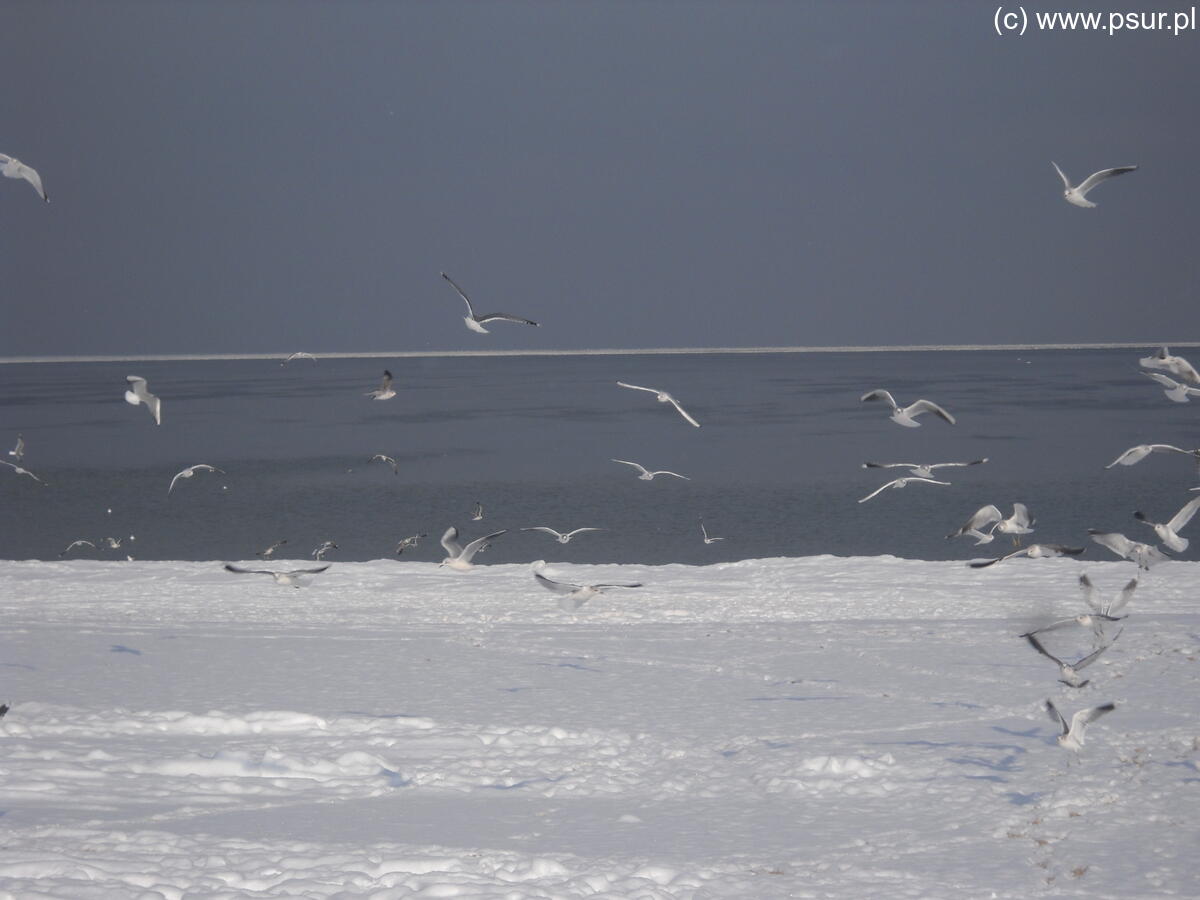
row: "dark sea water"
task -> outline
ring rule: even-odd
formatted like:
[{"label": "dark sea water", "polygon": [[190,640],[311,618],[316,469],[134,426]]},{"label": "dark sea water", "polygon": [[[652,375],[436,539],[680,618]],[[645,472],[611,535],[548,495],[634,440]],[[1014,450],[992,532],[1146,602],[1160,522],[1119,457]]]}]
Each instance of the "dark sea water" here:
[{"label": "dark sea water", "polygon": [[[1143,541],[1154,534],[1130,515],[1136,508],[1163,522],[1187,501],[1198,474],[1188,457],[1157,453],[1133,467],[1104,467],[1131,445],[1155,442],[1200,447],[1200,403],[1176,404],[1139,371],[1137,350],[878,352],[299,360],[284,367],[274,360],[8,364],[0,366],[0,451],[25,434],[25,465],[48,485],[0,470],[0,556],[13,559],[55,559],[73,539],[136,536],[125,548],[72,554],[90,558],[244,560],[278,539],[289,540],[277,557],[304,559],[325,539],[339,544],[329,561],[394,558],[397,540],[419,531],[430,535],[402,559],[440,561],[439,535],[452,524],[467,538],[510,528],[477,562],[565,561],[693,564],[773,556],[889,554],[921,559],[966,559],[998,554],[1009,539],[975,550],[969,541],[944,539],[981,505],[1025,503],[1038,520],[1034,540],[1087,546],[1089,557],[1116,558],[1088,540],[1087,528],[1121,531]],[[943,471],[951,487],[917,484],[856,503],[894,474],[861,468],[863,461],[964,461],[987,456],[989,464]],[[895,426],[881,403],[859,403],[862,392],[888,388],[902,405],[925,396],[957,416],[956,427],[926,415],[916,430]],[[163,403],[163,424],[123,400],[126,374],[143,375]],[[617,380],[669,389],[704,426],[695,429],[650,394],[618,388]],[[515,531],[533,525],[605,528],[560,545],[544,534]],[[641,481],[614,457],[681,472],[691,478]],[[220,466],[227,475],[200,474],[166,493],[173,474],[196,462]],[[386,366],[395,374],[398,396],[385,402],[366,399]],[[367,459],[377,452],[396,457],[400,474]],[[724,542],[702,543],[699,518]],[[484,504],[485,519],[469,520],[475,501]]]}]

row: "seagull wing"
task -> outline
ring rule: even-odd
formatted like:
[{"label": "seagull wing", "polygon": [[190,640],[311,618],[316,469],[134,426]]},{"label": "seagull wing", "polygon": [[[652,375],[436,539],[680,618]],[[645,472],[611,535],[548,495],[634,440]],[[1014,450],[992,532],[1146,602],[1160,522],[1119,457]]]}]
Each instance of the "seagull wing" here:
[{"label": "seagull wing", "polygon": [[325,564],[327,565],[312,569],[304,569],[290,570],[285,573],[286,575],[293,576],[322,573],[323,572],[330,568],[331,564]]},{"label": "seagull wing", "polygon": [[1121,533],[1102,533],[1089,528],[1089,533],[1095,542],[1109,549],[1122,558],[1129,558],[1135,543]]},{"label": "seagull wing", "polygon": [[1140,373],[1151,378],[1169,390],[1177,389],[1181,386],[1179,382],[1160,372],[1154,371],[1150,371]]},{"label": "seagull wing", "polygon": [[276,573],[269,570],[252,570],[243,568],[226,563],[224,567],[227,571],[238,574],[262,574],[274,577]]},{"label": "seagull wing", "polygon": [[490,540],[504,533],[508,530],[504,529],[476,539],[468,543],[463,549],[461,555],[461,559],[465,562],[470,562],[474,555],[484,548]]},{"label": "seagull wing", "polygon": [[863,394],[860,398],[860,402],[865,402],[875,400],[884,400],[893,410],[897,410],[898,406],[892,395],[886,390],[880,389],[876,389]]},{"label": "seagull wing", "polygon": [[472,318],[476,318],[472,303],[467,295],[445,272],[440,272],[441,276],[446,280],[465,302],[467,306],[469,314]]},{"label": "seagull wing", "polygon": [[595,589],[616,588],[638,588],[644,585],[641,583],[603,583],[592,585],[590,586]]},{"label": "seagull wing", "polygon": [[612,458],[611,461],[617,462],[631,466],[637,469],[641,474],[649,474],[649,471],[645,467],[640,464],[635,462]]},{"label": "seagull wing", "polygon": [[172,479],[168,491],[168,496],[172,492],[175,485],[182,478],[188,478],[192,476],[193,472],[193,468],[189,467],[179,472]]},{"label": "seagull wing", "polygon": [[619,381],[616,381],[618,385],[629,389],[633,389],[652,392],[656,394],[660,393],[660,389],[639,386]]},{"label": "seagull wing", "polygon": [[919,399],[904,410],[910,417],[915,417],[927,412],[932,412],[950,424],[956,424],[955,418],[943,408],[931,401],[924,399]]},{"label": "seagull wing", "polygon": [[1001,512],[995,505],[990,504],[982,507],[973,514],[964,527],[964,531],[973,529],[978,530],[990,524],[1002,521],[1004,518]]},{"label": "seagull wing", "polygon": [[856,502],[863,503],[871,499],[881,493],[886,489],[901,486],[905,483],[905,479],[895,479],[884,484],[871,493]]},{"label": "seagull wing", "polygon": [[555,581],[546,577],[539,572],[535,571],[533,573],[538,583],[545,588],[556,593],[563,594],[569,594],[581,589],[581,585],[574,584]]},{"label": "seagull wing", "polygon": [[689,476],[685,476],[668,470],[658,470],[653,472],[647,473],[652,476],[663,475],[670,475],[685,480],[690,480]]},{"label": "seagull wing", "polygon": [[[564,536],[561,533],[547,526],[536,526],[532,527],[524,527],[519,530],[524,531],[540,531],[551,535],[558,539]],[[573,535],[575,532],[571,532]]]},{"label": "seagull wing", "polygon": [[1052,161],[1052,164],[1057,172],[1063,183],[1066,190],[1071,190],[1071,185],[1069,180],[1065,174],[1057,164],[1058,163]]},{"label": "seagull wing", "polygon": [[1070,730],[1067,722],[1050,699],[1045,700],[1044,707],[1052,721],[1057,723],[1062,728],[1062,734],[1066,735]]},{"label": "seagull wing", "polygon": [[1060,666],[1062,666],[1064,662],[1046,650],[1033,634],[1029,633],[1024,636],[1029,643],[1036,651],[1045,656]]},{"label": "seagull wing", "polygon": [[1130,601],[1138,585],[1138,579],[1133,577],[1124,587],[1121,591],[1118,597],[1104,612],[1108,615],[1113,615],[1127,605]]},{"label": "seagull wing", "polygon": [[522,317],[510,314],[498,312],[483,314],[475,317],[476,321],[480,323],[484,323],[497,320],[506,321],[534,326],[538,326],[538,322]]},{"label": "seagull wing", "polygon": [[1014,512],[1012,518],[1015,524],[1022,527],[1032,527],[1034,522],[1028,511],[1027,507],[1021,503],[1013,503]]},{"label": "seagull wing", "polygon": [[972,466],[988,462],[988,457],[968,462],[953,462],[934,464],[927,466],[929,470],[946,467],[963,467]]},{"label": "seagull wing", "polygon": [[566,533],[565,537],[572,537],[578,533],[604,530],[603,528],[595,527],[581,527]]},{"label": "seagull wing", "polygon": [[1108,703],[1103,705],[1078,711],[1072,716],[1069,733],[1075,735],[1077,740],[1082,741],[1087,726],[1105,714],[1115,709],[1115,703]]},{"label": "seagull wing", "polygon": [[680,413],[682,417],[695,427],[700,427],[700,423],[693,418],[673,397],[668,394],[668,399],[672,406]]},{"label": "seagull wing", "polygon": [[1166,526],[1172,531],[1176,533],[1190,522],[1200,505],[1200,496],[1197,496],[1184,505],[1171,519]]},{"label": "seagull wing", "polygon": [[1079,577],[1079,584],[1082,591],[1085,604],[1095,613],[1099,614],[1103,611],[1101,605],[1094,600],[1095,589],[1093,584],[1085,573]]},{"label": "seagull wing", "polygon": [[1111,646],[1111,643],[1103,644],[1091,653],[1081,659],[1071,667],[1077,672],[1089,666],[1103,653]]},{"label": "seagull wing", "polygon": [[1080,196],[1084,196],[1099,184],[1108,179],[1123,174],[1137,170],[1138,166],[1124,166],[1111,168],[1098,171],[1092,174],[1079,185],[1077,189]]},{"label": "seagull wing", "polygon": [[463,551],[462,547],[457,541],[459,532],[455,526],[450,526],[439,541],[450,557],[457,557],[461,555]]},{"label": "seagull wing", "polygon": [[911,463],[901,463],[881,464],[873,462],[864,462],[861,467],[868,468],[916,468],[921,464]]}]

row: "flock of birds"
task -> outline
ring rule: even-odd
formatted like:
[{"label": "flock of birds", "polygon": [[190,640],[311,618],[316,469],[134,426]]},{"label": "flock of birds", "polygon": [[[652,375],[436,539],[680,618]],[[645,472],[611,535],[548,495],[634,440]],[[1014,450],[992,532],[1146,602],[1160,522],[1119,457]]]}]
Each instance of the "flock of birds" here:
[{"label": "flock of birds", "polygon": [[[1136,577],[1126,585],[1115,602],[1106,605],[1096,602],[1094,586],[1085,574],[1079,579],[1089,611],[1022,634],[1033,649],[1056,664],[1063,684],[1076,689],[1091,683],[1078,674],[1097,660],[1122,633],[1108,636],[1106,628],[1126,617],[1115,615],[1128,604],[1139,582]],[[961,527],[946,538],[971,537],[979,545],[990,543],[999,534],[1010,535],[1017,549],[995,558],[969,563],[980,569],[1020,556],[1032,558],[1083,554],[1084,548],[1038,543],[1019,548],[1022,537],[1033,532],[1036,522],[1023,503],[1013,503],[1013,513],[1006,517],[994,503],[979,508]],[[1200,374],[1185,360],[1163,347],[1157,354],[1139,360],[1147,375],[1161,386],[1169,400],[1182,403],[1200,395]],[[988,462],[987,457],[964,462],[922,463],[863,463],[863,468],[906,469],[907,474],[888,481],[857,502],[866,503],[884,492],[915,484],[950,485],[934,476],[936,470],[977,466]],[[641,588],[641,583],[576,584],[552,579],[545,574],[546,561],[538,559],[531,567],[536,584],[558,595],[560,608],[573,613],[591,598],[607,590]],[[930,414],[953,426],[956,418],[939,404],[923,398],[902,407],[888,390],[876,389],[862,395],[861,402],[883,401],[890,409],[890,421],[907,428],[920,427],[919,417]],[[1078,711],[1068,720],[1048,698],[1044,709],[1062,730],[1057,739],[1063,748],[1079,751],[1088,725],[1116,707],[1111,702]],[[495,531],[461,544],[457,527],[449,526],[440,539],[447,556],[438,565],[462,572],[472,568],[474,557],[508,529]],[[1145,570],[1169,556],[1158,548],[1120,534],[1089,531],[1094,541]],[[1200,505],[1197,495],[1166,522],[1155,522],[1138,510],[1134,518],[1152,528],[1158,540],[1170,550],[1181,553],[1189,544],[1179,533],[1190,522]],[[1096,207],[1086,196],[1102,182],[1136,170],[1138,166],[1123,166],[1097,171],[1075,186],[1056,163],[1051,163],[1063,182],[1063,198],[1083,209]],[[465,326],[475,333],[488,334],[487,324],[502,322],[537,327],[538,322],[506,312],[477,313],[469,295],[444,271],[441,276],[466,304]],[[1086,654],[1070,662],[1046,649],[1041,636],[1073,629],[1085,629],[1094,642]],[[327,572],[331,564],[295,569],[244,568],[226,562],[223,569],[234,574],[266,575],[282,586],[300,587],[305,577]],[[163,403],[141,376],[129,375],[125,395],[127,403],[145,406],[157,425],[162,425]],[[1155,452],[1190,455],[1200,467],[1200,449],[1189,450],[1166,444],[1147,444],[1128,449],[1107,467],[1133,465]],[[27,181],[44,201],[50,201],[38,171],[10,156],[0,153],[0,174]],[[621,388],[655,394],[657,402],[670,405],[688,424],[699,429],[700,423],[666,390],[617,381]],[[44,485],[42,479],[21,465],[26,447],[20,434],[16,445],[0,463]],[[169,496],[180,482],[202,473],[226,474],[217,466],[201,463],[186,467],[173,477],[166,491]],[[564,545],[578,535],[603,529],[584,527],[562,532],[545,525],[520,529],[544,533]],[[634,468],[639,479],[648,481],[660,475],[687,480],[687,476],[668,470],[651,470],[634,461],[613,458],[613,462]],[[397,396],[391,371],[385,370],[378,387],[364,393],[371,400],[386,401]],[[338,545],[328,540],[311,553],[318,562]],[[417,546],[424,532],[402,539],[396,553]],[[368,461],[385,463],[398,473],[396,459],[378,453]],[[295,352],[281,362],[281,366],[300,359],[317,360],[312,353]],[[267,560],[287,541],[280,541],[256,554]],[[709,535],[702,520],[699,527],[705,545],[724,539]],[[61,556],[79,546],[96,546],[92,541],[74,541]],[[482,520],[483,507],[477,503],[471,519]],[[112,550],[121,546],[121,539],[105,538]]]}]

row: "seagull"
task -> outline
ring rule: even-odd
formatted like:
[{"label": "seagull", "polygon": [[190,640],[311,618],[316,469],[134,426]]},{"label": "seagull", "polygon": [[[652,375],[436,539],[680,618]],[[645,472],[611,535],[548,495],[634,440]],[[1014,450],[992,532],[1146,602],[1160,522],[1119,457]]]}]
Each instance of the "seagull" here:
[{"label": "seagull", "polygon": [[[109,549],[116,550],[122,547],[124,543],[124,539],[109,536],[102,539],[101,542]],[[130,534],[128,540],[132,541],[135,540],[134,536]]]},{"label": "seagull", "polygon": [[397,555],[401,555],[404,550],[418,546],[419,540],[427,536],[425,533],[417,533],[401,540],[398,544],[395,551]]},{"label": "seagull", "polygon": [[19,464],[23,458],[25,450],[25,442],[22,434],[18,434],[17,442],[13,450],[8,451],[8,455],[14,457]]},{"label": "seagull", "polygon": [[1148,570],[1154,565],[1171,558],[1156,547],[1144,543],[1133,541],[1121,533],[1103,533],[1093,529],[1087,530],[1094,541],[1109,549],[1117,555],[1123,558],[1137,563],[1140,568]]},{"label": "seagull", "polygon": [[277,584],[299,588],[302,584],[299,576],[318,574],[323,572],[330,568],[331,564],[312,569],[301,569],[285,571],[259,570],[252,570],[239,567],[227,563],[223,566],[227,571],[238,574],[261,574],[271,576]]},{"label": "seagull", "polygon": [[15,474],[19,476],[24,475],[29,477],[40,484],[46,484],[42,479],[30,471],[20,466],[5,460],[0,460],[0,464],[7,466],[14,470]]},{"label": "seagull", "polygon": [[323,560],[326,553],[332,550],[340,549],[334,541],[325,541],[311,553],[312,557],[317,560]]},{"label": "seagull", "polygon": [[909,468],[911,475],[918,478],[933,479],[933,470],[946,467],[964,467],[977,465],[989,462],[988,457],[968,462],[953,462],[932,464],[896,463],[883,464],[872,462],[866,462],[862,464],[862,468]]},{"label": "seagull", "polygon": [[1159,372],[1143,372],[1141,373],[1154,380],[1164,387],[1164,393],[1171,401],[1182,403],[1189,402],[1190,397],[1200,397],[1200,388],[1190,387],[1179,382]]},{"label": "seagull", "polygon": [[365,393],[364,395],[375,400],[385,400],[390,399],[396,396],[396,391],[392,388],[393,377],[391,372],[385,369],[383,375],[379,388]]},{"label": "seagull", "polygon": [[1133,514],[1134,518],[1152,527],[1160,541],[1170,549],[1176,552],[1183,552],[1187,547],[1189,543],[1188,539],[1179,536],[1177,532],[1189,523],[1200,506],[1200,496],[1197,496],[1184,505],[1168,522],[1163,524],[1151,522],[1142,512],[1136,510]]},{"label": "seagull", "polygon": [[1120,621],[1128,616],[1116,616],[1098,613],[1085,613],[1073,617],[1058,620],[1020,635],[1022,637],[1028,637],[1050,631],[1060,630],[1072,626],[1079,626],[1091,629],[1098,640],[1102,638],[1104,623]]},{"label": "seagull", "polygon": [[[1003,515],[995,505],[989,504],[979,509],[956,531],[946,535],[946,539],[950,539],[960,536],[969,536],[976,539],[976,546],[991,542],[994,538],[994,532],[997,524],[1003,520]],[[993,525],[992,529],[986,532],[982,531],[989,525]]]},{"label": "seagull", "polygon": [[186,468],[175,475],[172,479],[168,491],[168,496],[172,492],[175,485],[181,479],[188,479],[193,477],[197,471],[202,471],[213,472],[221,474],[226,474],[224,471],[214,466],[206,464],[197,464]]},{"label": "seagull", "polygon": [[612,458],[611,461],[620,463],[631,466],[639,470],[638,479],[650,481],[657,475],[669,475],[686,480],[691,480],[687,477],[677,473],[665,470],[650,471],[638,463],[629,461]]},{"label": "seagull", "polygon": [[1063,171],[1052,161],[1053,165],[1063,182],[1064,186],[1063,196],[1066,201],[1076,206],[1084,208],[1093,208],[1097,205],[1085,199],[1086,195],[1101,182],[1113,177],[1136,170],[1138,166],[1124,166],[1101,170],[1094,173],[1077,186],[1072,186]]},{"label": "seagull", "polygon": [[1086,574],[1082,574],[1079,580],[1080,587],[1084,595],[1084,601],[1095,613],[1107,616],[1112,616],[1129,603],[1139,583],[1136,577],[1130,580],[1124,587],[1116,599],[1106,604],[1099,603],[1094,599],[1095,590],[1094,586]]},{"label": "seagull", "polygon": [[471,517],[471,521],[481,521],[484,517],[484,509],[481,503],[477,501],[474,505],[472,510]]},{"label": "seagull", "polygon": [[702,519],[700,521],[700,529],[702,534],[703,540],[706,545],[724,540],[726,538],[720,537],[709,537]]},{"label": "seagull", "polygon": [[1200,373],[1183,357],[1170,354],[1168,347],[1162,346],[1157,353],[1140,359],[1139,364],[1144,368],[1161,369],[1195,384],[1200,384]]},{"label": "seagull", "polygon": [[395,475],[398,475],[398,465],[396,461],[393,457],[380,453],[372,456],[367,462],[381,461],[389,465]]},{"label": "seagull", "polygon": [[1121,454],[1111,463],[1104,467],[1111,468],[1117,465],[1130,466],[1139,462],[1147,456],[1156,452],[1173,452],[1192,456],[1200,465],[1200,449],[1188,450],[1165,444],[1145,444],[1132,447]]},{"label": "seagull", "polygon": [[1046,699],[1045,708],[1051,719],[1061,726],[1062,732],[1056,739],[1059,745],[1066,749],[1077,752],[1084,744],[1085,731],[1088,725],[1103,715],[1115,709],[1115,704],[1111,702],[1098,706],[1078,711],[1073,715],[1069,725],[1050,699]]},{"label": "seagull", "polygon": [[464,317],[464,322],[470,330],[483,334],[490,333],[482,325],[494,321],[505,321],[534,326],[538,326],[537,322],[521,317],[505,313],[490,313],[483,315],[476,314],[469,298],[466,294],[445,272],[440,272],[441,276],[446,280],[466,303],[468,310],[468,315]]},{"label": "seagull", "polygon": [[161,426],[161,402],[158,396],[150,393],[147,389],[147,382],[145,378],[130,375],[126,378],[128,386],[124,396],[126,401],[132,405],[145,404],[157,424]]},{"label": "seagull", "polygon": [[1025,505],[1021,503],[1013,503],[1013,515],[1006,519],[1002,519],[993,529],[993,533],[998,532],[1012,535],[1014,545],[1020,543],[1020,535],[1031,533],[1036,520],[1032,519]]},{"label": "seagull", "polygon": [[540,569],[546,565],[545,560],[537,560],[532,565],[533,575],[539,584],[551,591],[562,595],[557,603],[564,612],[575,612],[591,598],[611,588],[635,588],[642,587],[642,583],[607,583],[584,585],[554,581],[541,573]]},{"label": "seagull", "polygon": [[1081,688],[1090,683],[1088,679],[1081,679],[1078,673],[1083,669],[1090,665],[1105,651],[1111,646],[1111,642],[1103,645],[1073,664],[1069,664],[1048,652],[1032,633],[1023,636],[1036,651],[1045,656],[1057,664],[1060,670],[1060,682],[1074,688]]},{"label": "seagull", "polygon": [[0,153],[0,174],[10,178],[22,178],[30,183],[45,202],[49,202],[49,198],[42,185],[40,176],[36,170],[5,154]]},{"label": "seagull", "polygon": [[82,540],[76,540],[67,546],[63,551],[58,554],[60,558],[65,556],[77,547],[81,547],[85,546],[96,550],[96,546],[92,541],[80,539]]},{"label": "seagull", "polygon": [[308,359],[315,363],[317,361],[317,357],[311,353],[300,351],[289,354],[279,365],[284,366],[293,361],[299,359]]},{"label": "seagull", "polygon": [[560,544],[568,544],[574,535],[582,532],[599,531],[604,529],[593,527],[584,527],[578,528],[566,533],[561,533],[553,529],[546,526],[521,527],[521,531],[540,531],[552,535]]},{"label": "seagull", "polygon": [[618,381],[617,384],[625,388],[639,390],[654,393],[659,403],[670,403],[685,420],[695,427],[700,427],[700,423],[686,411],[670,393],[656,388],[644,387]]},{"label": "seagull", "polygon": [[256,555],[263,559],[268,559],[272,558],[275,552],[280,548],[288,543],[287,539],[283,539],[256,553]]},{"label": "seagull", "polygon": [[472,568],[472,559],[475,554],[487,548],[491,540],[505,533],[507,529],[501,530],[476,539],[470,542],[464,547],[457,543],[458,531],[456,527],[450,526],[442,536],[441,543],[448,555],[439,565],[449,567],[459,571],[466,571]]},{"label": "seagull", "polygon": [[967,564],[973,568],[979,568],[988,567],[1000,562],[1022,555],[1032,559],[1066,556],[1077,556],[1084,553],[1086,548],[1082,547],[1078,548],[1055,544],[1041,544],[1035,543],[1001,557],[987,560],[971,562]]},{"label": "seagull", "polygon": [[860,403],[880,399],[892,407],[891,420],[904,427],[919,427],[921,423],[914,421],[916,417],[927,412],[932,412],[953,426],[956,422],[954,417],[943,408],[929,400],[920,399],[904,408],[900,408],[889,391],[878,389],[865,393],[860,399]]},{"label": "seagull", "polygon": [[862,503],[871,499],[887,489],[892,488],[899,489],[904,487],[913,482],[922,483],[929,483],[943,485],[948,485],[952,483],[923,477],[901,477],[886,483],[865,497],[856,502]]}]

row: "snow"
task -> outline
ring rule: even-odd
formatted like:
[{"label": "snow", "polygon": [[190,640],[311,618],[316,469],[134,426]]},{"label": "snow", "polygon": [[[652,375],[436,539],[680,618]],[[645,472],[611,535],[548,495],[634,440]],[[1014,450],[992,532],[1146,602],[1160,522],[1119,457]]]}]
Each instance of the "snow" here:
[{"label": "snow", "polygon": [[[1200,895],[1195,807],[1200,797],[1200,619],[1194,594],[1200,563],[1170,561],[1143,575],[1119,640],[1088,670],[1092,683],[1076,691],[1057,682],[1057,668],[1016,636],[1036,625],[1082,611],[1077,577],[1086,571],[1101,595],[1116,594],[1135,571],[1122,561],[1014,560],[980,571],[958,563],[826,556],[690,566],[551,565],[549,577],[580,583],[641,581],[645,588],[607,592],[566,614],[523,565],[480,565],[464,574],[417,562],[338,563],[300,589],[225,573],[218,562],[0,562],[2,700],[12,706],[0,725],[0,898],[367,897],[548,898],[1187,897]],[[1048,697],[1066,713],[1112,699],[1118,708],[1092,725],[1079,755],[1061,749],[1041,704]],[[1091,646],[1091,631],[1047,633],[1054,653],[1082,655]]]}]

